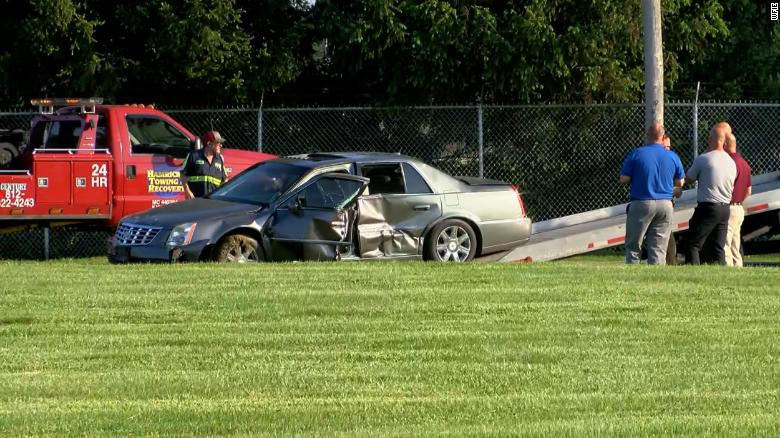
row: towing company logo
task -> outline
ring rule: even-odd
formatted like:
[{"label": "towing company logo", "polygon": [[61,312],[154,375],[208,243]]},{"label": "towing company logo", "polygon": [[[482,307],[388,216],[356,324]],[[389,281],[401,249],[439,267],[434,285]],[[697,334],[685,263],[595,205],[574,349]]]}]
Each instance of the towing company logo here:
[{"label": "towing company logo", "polygon": [[148,192],[162,198],[173,198],[183,192],[180,170],[176,167],[159,166],[147,171],[147,188]]},{"label": "towing company logo", "polygon": [[0,183],[0,191],[13,192],[22,192],[26,191],[27,185],[26,183]]}]

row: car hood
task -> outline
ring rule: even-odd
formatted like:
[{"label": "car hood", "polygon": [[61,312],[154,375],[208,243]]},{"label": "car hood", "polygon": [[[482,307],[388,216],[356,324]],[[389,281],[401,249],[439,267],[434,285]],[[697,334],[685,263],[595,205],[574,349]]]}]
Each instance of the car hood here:
[{"label": "car hood", "polygon": [[241,214],[247,214],[259,211],[260,207],[256,205],[246,204],[201,198],[197,198],[161,206],[123,218],[121,222],[126,222],[167,227],[172,227],[182,223],[199,222]]}]

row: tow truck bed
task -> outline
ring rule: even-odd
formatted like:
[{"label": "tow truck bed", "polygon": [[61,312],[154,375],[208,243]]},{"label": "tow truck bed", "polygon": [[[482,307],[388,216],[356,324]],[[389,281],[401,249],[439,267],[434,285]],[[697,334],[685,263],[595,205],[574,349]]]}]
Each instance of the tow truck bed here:
[{"label": "tow truck bed", "polygon": [[[547,261],[563,258],[623,244],[625,240],[626,203],[561,218],[535,223],[532,236],[528,243],[511,251],[482,258],[487,261],[516,262]],[[753,176],[753,193],[744,204],[747,216],[780,209],[780,171]],[[673,232],[688,230],[688,222],[692,216],[696,203],[696,189],[684,191],[682,196],[676,203],[674,213]]]}]

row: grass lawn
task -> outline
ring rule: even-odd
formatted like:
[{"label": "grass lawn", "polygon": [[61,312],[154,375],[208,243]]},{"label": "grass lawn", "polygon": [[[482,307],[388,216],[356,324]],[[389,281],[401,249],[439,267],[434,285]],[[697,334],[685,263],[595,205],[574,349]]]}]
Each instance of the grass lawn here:
[{"label": "grass lawn", "polygon": [[746,255],[743,260],[747,262],[771,262],[776,263],[780,262],[780,256],[779,252],[774,254],[766,254]]},{"label": "grass lawn", "polygon": [[396,435],[638,435],[779,435],[780,426],[780,271],[776,268],[666,267],[626,266],[615,260],[539,264],[310,263],[230,266],[220,264],[112,266],[101,261],[3,262],[0,267],[4,280],[0,297],[0,436],[41,435]]},{"label": "grass lawn", "polygon": [[[624,255],[622,247],[618,247],[593,252],[556,261],[553,263],[593,263],[597,264],[608,263],[622,263],[624,259]],[[780,253],[772,253],[770,254],[747,254],[743,257],[743,261],[747,263],[780,263]]]}]

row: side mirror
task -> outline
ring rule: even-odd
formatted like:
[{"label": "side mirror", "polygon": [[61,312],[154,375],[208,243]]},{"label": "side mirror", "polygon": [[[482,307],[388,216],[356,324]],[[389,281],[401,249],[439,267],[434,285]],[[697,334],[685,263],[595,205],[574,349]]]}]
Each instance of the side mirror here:
[{"label": "side mirror", "polygon": [[292,203],[291,207],[290,208],[293,212],[297,213],[301,213],[303,209],[305,206],[305,198],[301,197],[299,193],[296,197]]},{"label": "side mirror", "polygon": [[203,148],[201,140],[199,137],[196,137],[196,139],[192,141],[191,140],[191,145],[192,149],[198,150]]}]

